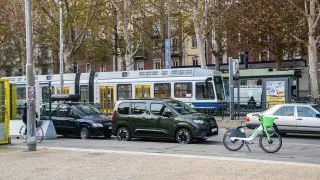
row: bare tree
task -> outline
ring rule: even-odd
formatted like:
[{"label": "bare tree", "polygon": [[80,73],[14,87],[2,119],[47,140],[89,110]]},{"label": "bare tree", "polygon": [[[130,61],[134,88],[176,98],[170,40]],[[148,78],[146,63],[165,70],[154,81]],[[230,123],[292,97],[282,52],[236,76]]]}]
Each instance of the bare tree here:
[{"label": "bare tree", "polygon": [[[317,30],[318,24],[320,17],[320,2],[317,0],[304,0],[302,4],[301,1],[289,0],[287,1],[293,6],[302,14],[307,22],[308,28],[308,42],[307,46],[308,48],[309,70],[311,86],[311,94],[312,98],[317,99],[319,98],[318,79],[318,48],[320,39],[319,32],[318,34],[316,30]],[[298,36],[297,39],[299,39]]]}]

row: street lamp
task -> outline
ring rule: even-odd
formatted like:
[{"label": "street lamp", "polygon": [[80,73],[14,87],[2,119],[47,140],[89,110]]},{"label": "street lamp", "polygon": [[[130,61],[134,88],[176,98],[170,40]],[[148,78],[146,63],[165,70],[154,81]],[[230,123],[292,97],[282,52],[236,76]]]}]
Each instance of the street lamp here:
[{"label": "street lamp", "polygon": [[62,4],[62,0],[54,0],[56,1],[54,2],[59,4],[59,17],[60,33],[60,52],[59,56],[60,62],[60,94],[63,94],[64,86],[64,79],[63,75],[64,63],[64,57],[63,52],[64,52],[63,35],[63,21]]},{"label": "street lamp", "polygon": [[26,36],[26,58],[27,62],[26,66],[27,86],[26,96],[27,104],[26,102],[27,114],[27,151],[36,151],[36,147],[35,128],[35,80],[34,68],[32,52],[32,27],[31,6],[31,0],[25,0],[25,14]]}]

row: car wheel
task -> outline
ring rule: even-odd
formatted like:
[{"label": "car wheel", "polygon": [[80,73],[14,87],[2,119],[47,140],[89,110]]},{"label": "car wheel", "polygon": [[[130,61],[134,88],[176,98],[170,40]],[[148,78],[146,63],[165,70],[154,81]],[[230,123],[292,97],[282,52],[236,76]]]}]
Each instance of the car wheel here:
[{"label": "car wheel", "polygon": [[187,129],[180,129],[176,134],[176,139],[177,143],[190,144],[192,140],[191,134],[189,130]]},{"label": "car wheel", "polygon": [[105,138],[109,138],[113,135],[111,134],[105,134],[104,136]]},{"label": "car wheel", "polygon": [[80,131],[80,135],[81,139],[89,139],[90,137],[89,129],[86,127],[82,127]]},{"label": "car wheel", "polygon": [[131,137],[129,130],[125,127],[120,127],[117,131],[117,139],[120,141],[128,141],[132,138]]}]

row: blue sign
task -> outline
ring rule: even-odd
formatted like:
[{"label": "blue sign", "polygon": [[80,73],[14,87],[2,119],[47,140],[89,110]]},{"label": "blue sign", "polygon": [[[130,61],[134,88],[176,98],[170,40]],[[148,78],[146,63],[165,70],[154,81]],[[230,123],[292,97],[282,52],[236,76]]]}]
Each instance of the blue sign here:
[{"label": "blue sign", "polygon": [[167,38],[165,41],[165,67],[166,69],[170,69],[171,67],[171,49],[170,45],[171,47],[170,39]]}]

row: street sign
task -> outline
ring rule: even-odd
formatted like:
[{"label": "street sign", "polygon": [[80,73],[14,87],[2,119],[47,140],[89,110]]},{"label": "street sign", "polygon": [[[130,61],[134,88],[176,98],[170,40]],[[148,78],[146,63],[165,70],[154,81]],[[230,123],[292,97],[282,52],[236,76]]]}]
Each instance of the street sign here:
[{"label": "street sign", "polygon": [[239,77],[240,75],[239,63],[239,59],[233,59],[232,64],[233,62],[233,77],[236,81]]},{"label": "street sign", "polygon": [[35,87],[33,86],[29,86],[28,89],[28,100],[34,101],[36,97]]}]

